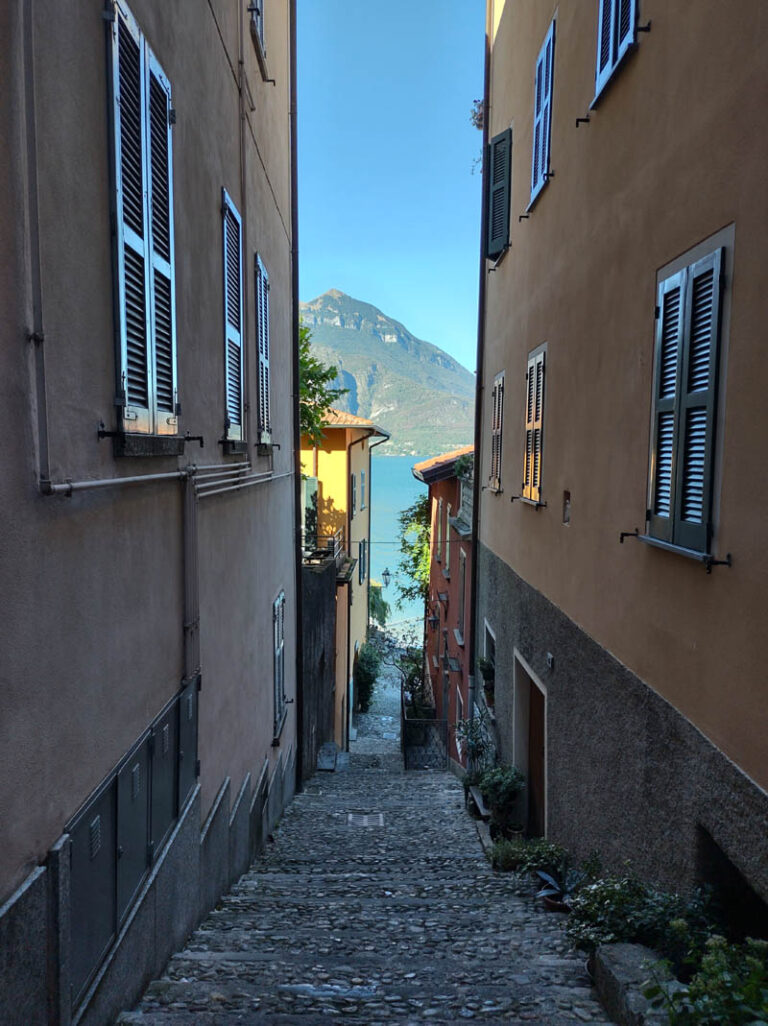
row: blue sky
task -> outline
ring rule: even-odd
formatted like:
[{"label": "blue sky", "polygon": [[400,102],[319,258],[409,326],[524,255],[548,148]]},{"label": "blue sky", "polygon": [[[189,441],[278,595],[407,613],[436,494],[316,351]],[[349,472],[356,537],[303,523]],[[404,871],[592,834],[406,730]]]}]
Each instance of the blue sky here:
[{"label": "blue sky", "polygon": [[485,0],[298,0],[300,297],[306,301],[333,287],[379,307],[419,337],[439,345],[472,370],[475,359],[481,177],[471,169],[481,150],[481,133],[468,122],[472,101],[482,95]]}]

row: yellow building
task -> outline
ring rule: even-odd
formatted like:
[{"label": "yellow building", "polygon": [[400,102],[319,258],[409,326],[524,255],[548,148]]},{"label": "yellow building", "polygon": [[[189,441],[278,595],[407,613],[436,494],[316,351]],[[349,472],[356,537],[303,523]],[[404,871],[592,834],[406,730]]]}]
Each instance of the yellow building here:
[{"label": "yellow building", "polygon": [[324,425],[325,436],[321,445],[313,446],[303,437],[301,454],[302,472],[305,476],[305,507],[317,511],[309,529],[305,527],[304,550],[308,556],[314,551],[332,549],[337,558],[336,622],[336,655],[334,735],[336,743],[344,750],[348,747],[351,717],[354,710],[353,671],[357,652],[367,638],[370,531],[371,448],[389,438],[389,434],[371,421],[336,409],[330,409]]}]

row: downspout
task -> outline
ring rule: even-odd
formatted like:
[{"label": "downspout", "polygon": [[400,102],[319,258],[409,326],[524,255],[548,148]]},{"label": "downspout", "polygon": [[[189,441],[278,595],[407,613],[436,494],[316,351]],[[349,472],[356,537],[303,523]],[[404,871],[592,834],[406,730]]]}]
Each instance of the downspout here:
[{"label": "downspout", "polygon": [[470,632],[468,692],[470,722],[474,719],[476,682],[475,677],[478,626],[477,620],[478,560],[479,519],[480,507],[480,471],[479,460],[481,453],[482,431],[486,296],[486,274],[485,257],[487,241],[487,220],[486,216],[489,189],[487,152],[489,135],[490,63],[493,0],[486,0],[486,20],[483,105],[482,162],[482,193],[477,342],[474,441],[473,504],[472,534],[471,539],[472,563],[470,582],[470,622],[473,628]]},{"label": "downspout", "polygon": [[296,0],[289,0],[289,50],[290,107],[289,111],[291,195],[291,260],[292,328],[293,424],[294,469],[295,594],[296,614],[296,791],[301,791],[303,784],[304,685],[303,676],[303,619],[301,525],[301,439],[299,397],[300,393],[299,378],[299,233],[297,177],[297,11]]},{"label": "downspout", "polygon": [[33,378],[33,392],[35,400],[38,483],[44,494],[50,479],[50,460],[43,310],[39,220],[36,107],[34,57],[34,11],[31,5],[21,4],[17,7],[22,21],[23,45],[23,65],[24,155],[25,165],[23,173],[26,187],[26,239],[28,246],[26,272],[31,300],[31,311],[25,311],[26,316],[31,315],[31,325],[26,334],[27,341],[35,345],[31,370]]},{"label": "downspout", "polygon": [[[345,733],[348,748],[351,717],[351,710],[349,698],[349,685],[351,666],[351,614],[353,581],[350,579],[347,595],[347,640],[345,689],[347,693]],[[347,457],[346,462],[348,471],[347,478],[348,542],[350,554],[352,550],[352,490],[351,481],[352,477],[351,450],[353,446],[365,442],[370,435],[365,435],[361,438],[350,442],[346,448]],[[366,612],[366,624],[367,622],[367,610]]]},{"label": "downspout", "polygon": [[[372,497],[372,458],[370,458],[368,467],[369,477],[368,489],[369,495],[369,515],[368,538],[368,558],[370,564],[371,538],[371,512],[373,508]],[[390,439],[390,434],[383,434],[373,441],[369,442],[369,454],[371,449]],[[367,575],[367,593],[366,597],[367,621],[370,615],[370,572]]]}]

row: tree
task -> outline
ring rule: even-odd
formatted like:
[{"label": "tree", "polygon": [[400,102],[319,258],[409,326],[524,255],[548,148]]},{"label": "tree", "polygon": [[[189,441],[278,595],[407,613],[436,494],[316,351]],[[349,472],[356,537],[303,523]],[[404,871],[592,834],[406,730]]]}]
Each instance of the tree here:
[{"label": "tree", "polygon": [[338,376],[338,369],[334,366],[325,364],[311,353],[311,331],[307,325],[301,323],[299,329],[299,380],[300,426],[302,436],[306,436],[311,446],[319,445],[324,437],[323,427],[326,415],[337,399],[349,391],[345,388],[331,387]]},{"label": "tree", "polygon": [[402,607],[403,602],[420,599],[426,603],[429,591],[430,559],[430,535],[431,525],[429,497],[425,493],[398,515],[398,537],[401,556],[398,566],[399,573],[405,578],[406,584],[396,578],[395,584],[399,593],[398,607]]},{"label": "tree", "polygon": [[381,582],[371,579],[369,590],[369,610],[370,618],[375,621],[381,626],[385,626],[391,611],[390,605],[383,596]]}]

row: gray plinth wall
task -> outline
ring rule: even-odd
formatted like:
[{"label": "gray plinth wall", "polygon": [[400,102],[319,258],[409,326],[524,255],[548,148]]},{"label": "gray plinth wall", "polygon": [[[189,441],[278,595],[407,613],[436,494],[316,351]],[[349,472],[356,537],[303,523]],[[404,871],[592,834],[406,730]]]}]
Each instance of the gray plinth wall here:
[{"label": "gray plinth wall", "polygon": [[620,870],[627,858],[637,873],[675,889],[686,889],[698,883],[720,885],[725,877],[741,877],[763,901],[768,900],[768,796],[687,719],[481,544],[478,551],[479,589],[476,628],[481,655],[486,624],[495,634],[495,717],[501,757],[508,762],[519,761],[524,709],[514,691],[534,683],[545,695],[546,833],[581,856],[597,848],[607,866]]}]

